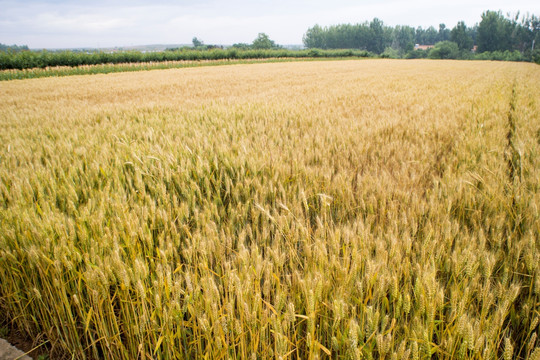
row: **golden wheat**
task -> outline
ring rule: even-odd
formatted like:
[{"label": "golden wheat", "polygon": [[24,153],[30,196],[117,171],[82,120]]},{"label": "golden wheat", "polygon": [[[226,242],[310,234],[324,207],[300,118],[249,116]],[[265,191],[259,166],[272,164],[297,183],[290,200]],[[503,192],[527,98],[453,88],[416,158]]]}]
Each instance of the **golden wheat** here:
[{"label": "golden wheat", "polygon": [[0,86],[0,309],[27,335],[51,340],[52,353],[81,359],[266,358],[492,359],[539,358],[538,325],[540,302],[540,72],[537,65],[510,63],[365,60],[349,61],[244,65],[4,82]]}]

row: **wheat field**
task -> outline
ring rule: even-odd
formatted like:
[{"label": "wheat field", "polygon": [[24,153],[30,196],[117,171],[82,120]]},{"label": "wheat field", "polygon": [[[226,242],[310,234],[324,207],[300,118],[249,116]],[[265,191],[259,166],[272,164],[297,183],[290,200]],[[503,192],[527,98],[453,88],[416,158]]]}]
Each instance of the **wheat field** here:
[{"label": "wheat field", "polygon": [[451,61],[350,60],[344,61],[239,65],[0,82],[0,311],[37,344],[49,340],[51,358],[96,359],[506,359],[540,359],[539,321],[540,313],[540,68],[533,64]]}]

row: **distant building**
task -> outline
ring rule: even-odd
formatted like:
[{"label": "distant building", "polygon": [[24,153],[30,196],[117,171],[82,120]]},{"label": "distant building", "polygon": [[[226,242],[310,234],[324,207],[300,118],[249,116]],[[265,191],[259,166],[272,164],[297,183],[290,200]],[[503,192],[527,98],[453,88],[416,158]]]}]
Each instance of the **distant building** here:
[{"label": "distant building", "polygon": [[434,45],[425,45],[415,44],[414,49],[417,50],[426,50],[430,49],[434,47]]}]

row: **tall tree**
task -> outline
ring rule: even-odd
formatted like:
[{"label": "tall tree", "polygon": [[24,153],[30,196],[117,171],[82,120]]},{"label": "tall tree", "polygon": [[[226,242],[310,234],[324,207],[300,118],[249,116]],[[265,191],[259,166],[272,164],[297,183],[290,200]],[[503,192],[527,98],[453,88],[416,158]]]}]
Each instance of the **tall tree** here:
[{"label": "tall tree", "polygon": [[473,45],[476,45],[477,43],[477,36],[478,24],[476,24],[472,27],[468,27],[467,30],[468,35],[472,38],[473,42]]},{"label": "tall tree", "polygon": [[473,43],[473,38],[469,35],[467,27],[463,21],[460,21],[451,31],[451,35],[450,39],[458,45],[459,50],[471,50]]},{"label": "tall tree", "polygon": [[442,41],[446,41],[450,40],[450,30],[445,27],[447,26],[443,23],[441,23],[440,25],[439,23],[438,41],[438,42]]},{"label": "tall tree", "polygon": [[259,33],[257,37],[253,42],[252,44],[252,48],[257,49],[269,49],[278,48],[279,46],[275,44],[275,42],[271,40],[267,34],[263,33]]},{"label": "tall tree", "polygon": [[426,36],[424,44],[429,45],[434,45],[438,40],[438,31],[432,26],[431,26],[427,29],[426,30]]},{"label": "tall tree", "polygon": [[195,36],[192,40],[193,46],[196,48],[200,47],[204,45],[203,42],[196,37]]},{"label": "tall tree", "polygon": [[415,41],[417,44],[426,45],[434,45],[438,40],[439,35],[437,30],[432,26],[428,27],[430,28],[424,29],[421,27],[416,28]]},{"label": "tall tree", "polygon": [[409,26],[403,26],[397,25],[394,30],[394,35],[392,47],[398,50],[402,53],[405,53],[414,49],[415,33],[415,29]]},{"label": "tall tree", "polygon": [[501,12],[487,11],[482,14],[482,19],[478,27],[477,43],[479,52],[492,51],[502,51],[511,49],[511,43],[512,25],[510,20],[504,18]]},{"label": "tall tree", "polygon": [[316,25],[308,29],[306,33],[303,37],[303,41],[304,45],[308,48],[314,48],[325,49],[327,48],[325,38],[326,29],[324,29],[317,24]]},{"label": "tall tree", "polygon": [[519,23],[517,17],[513,21],[515,26],[514,33],[514,48],[515,48],[523,52],[528,52],[533,50],[533,42],[537,49],[539,44],[540,38],[540,19],[534,15],[527,15],[523,17]]},{"label": "tall tree", "polygon": [[369,24],[370,34],[367,46],[367,50],[375,53],[380,54],[384,51],[385,47],[384,30],[383,22],[378,18],[374,18]]}]

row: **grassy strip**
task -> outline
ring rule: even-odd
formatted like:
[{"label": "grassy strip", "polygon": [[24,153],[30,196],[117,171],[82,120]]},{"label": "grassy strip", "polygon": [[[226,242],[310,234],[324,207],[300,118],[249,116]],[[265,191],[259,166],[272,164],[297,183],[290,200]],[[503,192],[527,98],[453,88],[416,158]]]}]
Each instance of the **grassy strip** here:
[{"label": "grassy strip", "polygon": [[195,50],[183,49],[172,51],[152,52],[144,53],[136,51],[104,52],[74,52],[70,51],[54,52],[43,51],[39,52],[30,51],[16,52],[0,52],[0,70],[41,68],[61,66],[72,66],[108,64],[139,63],[177,61],[227,60],[269,59],[274,58],[345,57],[372,57],[372,54],[364,50],[345,49],[341,50],[322,50],[318,49],[302,50],[272,49],[252,49],[242,50],[233,48],[229,49]]},{"label": "grassy strip", "polygon": [[359,59],[361,57],[342,57],[320,58],[308,57],[310,58],[281,58],[247,59],[204,60],[190,61],[174,61],[135,63],[109,64],[70,66],[62,66],[42,68],[36,68],[20,70],[6,70],[0,71],[0,81],[15,80],[49,77],[57,77],[79,75],[104,74],[122,72],[129,72],[153,70],[210,66],[263,63],[275,63],[299,61]]}]

